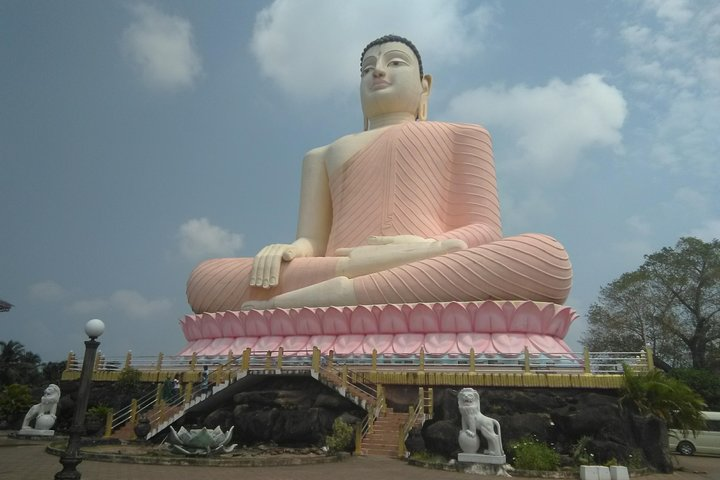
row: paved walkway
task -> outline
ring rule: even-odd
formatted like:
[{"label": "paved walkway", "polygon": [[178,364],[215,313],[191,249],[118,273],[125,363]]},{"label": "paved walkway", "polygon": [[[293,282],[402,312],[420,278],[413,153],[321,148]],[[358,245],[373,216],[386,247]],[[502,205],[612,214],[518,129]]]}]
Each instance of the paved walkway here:
[{"label": "paved walkway", "polygon": [[[397,480],[449,480],[460,479],[467,480],[472,477],[466,474],[413,467],[400,460],[380,457],[353,457],[338,463],[288,467],[220,467],[164,466],[109,463],[84,460],[79,467],[83,479],[94,480],[176,480],[184,478],[206,478],[216,480],[261,480],[316,480],[324,478],[338,478],[344,480],[388,479]],[[45,453],[45,442],[16,442],[3,438],[0,442],[0,480],[51,480],[61,468],[58,457]],[[682,457],[676,456],[684,470],[670,475],[651,475],[640,478],[646,480],[720,480],[720,457]]]}]

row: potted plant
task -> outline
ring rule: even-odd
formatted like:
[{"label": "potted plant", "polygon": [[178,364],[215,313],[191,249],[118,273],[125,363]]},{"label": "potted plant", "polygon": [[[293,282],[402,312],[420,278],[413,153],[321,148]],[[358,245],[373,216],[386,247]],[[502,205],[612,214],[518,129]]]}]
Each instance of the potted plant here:
[{"label": "potted plant", "polygon": [[111,407],[101,404],[89,408],[86,415],[85,424],[87,435],[95,435],[105,427],[107,415],[113,412]]}]

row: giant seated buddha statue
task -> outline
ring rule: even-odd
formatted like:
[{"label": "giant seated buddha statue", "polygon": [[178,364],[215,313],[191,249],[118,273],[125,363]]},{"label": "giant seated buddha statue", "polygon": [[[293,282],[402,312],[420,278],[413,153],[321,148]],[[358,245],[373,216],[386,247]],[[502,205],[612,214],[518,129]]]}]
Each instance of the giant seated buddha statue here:
[{"label": "giant seated buddha statue", "polygon": [[[207,259],[194,269],[187,283],[187,299],[195,314],[182,322],[188,341],[216,346],[205,351],[229,349],[240,352],[254,337],[297,337],[293,345],[314,339],[337,351],[338,345],[324,337],[343,334],[368,337],[368,335],[454,333],[455,350],[459,333],[526,335],[506,348],[527,347],[527,335],[552,336],[561,340],[575,314],[560,306],[568,297],[572,282],[572,268],[564,247],[552,237],[533,233],[503,238],[490,134],[481,126],[427,121],[431,76],[423,73],[422,62],[416,47],[403,37],[388,35],[371,42],[362,53],[360,93],[365,129],[309,151],[303,160],[297,240],[289,244],[273,244],[263,248],[254,258]],[[456,325],[449,330],[469,329],[469,332],[449,331],[446,322],[436,315],[437,328],[424,319],[418,328],[417,312],[425,307],[436,313],[449,307],[464,310],[470,320],[467,326]],[[513,318],[527,301],[533,303],[539,327],[520,327]],[[476,319],[478,311],[504,312],[505,327],[488,327],[491,331],[474,331],[493,320]],[[348,329],[323,328],[323,318],[338,316],[327,312],[343,311]],[[387,305],[404,312],[404,327],[382,318]],[[355,311],[374,312],[376,326],[352,319]],[[557,342],[537,337],[532,349],[555,348]],[[399,349],[429,347],[417,338]],[[320,319],[307,323],[308,308]],[[300,328],[296,318],[303,311],[305,326]],[[235,327],[219,325],[226,315]],[[259,318],[266,318],[268,326],[258,327]],[[492,301],[497,309],[483,305]]]}]

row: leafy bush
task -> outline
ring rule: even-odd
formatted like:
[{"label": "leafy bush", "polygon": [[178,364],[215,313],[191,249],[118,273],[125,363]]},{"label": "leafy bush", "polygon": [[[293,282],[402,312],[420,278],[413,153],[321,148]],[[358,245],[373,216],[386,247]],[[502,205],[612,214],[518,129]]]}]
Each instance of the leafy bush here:
[{"label": "leafy bush", "polygon": [[7,419],[22,413],[24,414],[33,404],[30,389],[27,385],[11,384],[4,388],[0,394],[0,417]]},{"label": "leafy bush", "polygon": [[333,424],[332,434],[326,437],[326,442],[327,446],[331,452],[347,451],[352,447],[352,443],[354,439],[354,428],[337,417]]},{"label": "leafy bush", "polygon": [[410,459],[421,462],[433,464],[443,464],[447,463],[447,459],[443,456],[439,454],[426,451],[417,451],[419,452],[414,452],[410,455]]},{"label": "leafy bush", "polygon": [[114,410],[112,408],[106,405],[99,404],[88,409],[87,412],[87,418],[93,418],[105,420],[108,414]]},{"label": "leafy bush", "polygon": [[122,393],[132,394],[138,392],[141,387],[141,374],[140,370],[130,367],[124,367],[119,374],[118,379],[115,383],[115,388]]},{"label": "leafy bush", "polygon": [[623,406],[636,409],[639,414],[653,414],[664,420],[669,428],[676,428],[686,434],[690,431],[694,431],[702,429],[705,423],[701,413],[705,405],[703,398],[680,380],[667,376],[663,372],[656,370],[641,374],[637,374],[625,365],[624,370],[624,382],[621,392],[620,402]]},{"label": "leafy bush", "polygon": [[707,405],[707,409],[713,411],[720,410],[720,376],[709,370],[697,369],[680,369],[676,368],[670,371],[668,375],[685,383],[703,397]]},{"label": "leafy bush", "polygon": [[582,436],[578,441],[573,447],[572,451],[572,455],[573,463],[578,466],[583,465],[590,465],[594,464],[594,455],[588,452],[587,447],[588,444],[591,440],[591,438],[587,436]]},{"label": "leafy bush", "polygon": [[510,448],[514,456],[514,467],[518,469],[546,471],[555,470],[560,466],[560,456],[557,452],[547,445],[529,437],[525,437],[517,442],[510,443]]}]

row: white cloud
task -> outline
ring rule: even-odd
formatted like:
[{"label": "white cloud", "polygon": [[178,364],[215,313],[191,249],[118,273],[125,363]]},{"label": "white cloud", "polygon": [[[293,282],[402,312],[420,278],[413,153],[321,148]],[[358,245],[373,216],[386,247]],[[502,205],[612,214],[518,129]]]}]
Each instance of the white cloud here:
[{"label": "white cloud", "polygon": [[138,319],[151,319],[169,316],[172,311],[172,301],[163,298],[151,300],[147,299],[138,292],[131,290],[119,290],[112,293],[108,298],[97,298],[80,300],[71,304],[67,309],[72,313],[82,315],[94,315],[119,314]]},{"label": "white cloud", "polygon": [[665,168],[669,166],[679,171],[694,172],[700,176],[716,177],[718,171],[714,161],[719,146],[717,133],[720,128],[720,60],[717,53],[717,46],[720,39],[720,6],[707,3],[669,0],[646,0],[642,13],[650,13],[664,21],[659,23],[643,14],[633,19],[619,31],[627,49],[623,59],[633,91],[637,93],[633,107],[650,110],[646,113],[657,119],[646,136],[651,148],[644,144],[641,151],[630,155],[635,158],[645,158]]},{"label": "white cloud", "polygon": [[29,296],[31,300],[49,302],[57,301],[63,299],[67,293],[61,285],[54,281],[45,281],[37,283],[30,286],[29,291]]},{"label": "white cloud", "polygon": [[328,96],[334,93],[352,91],[358,85],[360,56],[364,46],[372,40],[386,34],[393,33],[410,39],[418,48],[425,64],[437,66],[451,64],[472,57],[475,62],[483,47],[483,38],[492,17],[492,10],[486,6],[478,6],[457,0],[415,2],[410,0],[368,0],[361,2],[340,2],[333,0],[317,0],[309,7],[307,3],[287,0],[277,0],[257,14],[252,40],[251,49],[260,64],[261,71],[292,96]]},{"label": "white cloud", "polygon": [[197,260],[214,257],[233,256],[243,247],[243,235],[226,231],[220,227],[210,224],[207,218],[200,218],[198,219],[192,219],[180,226],[178,235],[180,246],[180,251],[185,258],[192,260]]},{"label": "white cloud", "polygon": [[651,151],[651,158],[665,166],[669,165],[682,170],[691,170],[702,176],[717,176],[716,154],[720,145],[718,134],[720,127],[720,94],[708,95],[697,92],[683,92],[674,99],[655,126],[655,142]]},{"label": "white cloud", "polygon": [[687,0],[645,0],[644,4],[646,8],[653,10],[657,17],[663,20],[673,23],[678,23],[682,24],[688,22],[694,15]]},{"label": "white cloud", "polygon": [[636,215],[634,215],[625,219],[625,223],[629,228],[631,232],[637,235],[646,236],[650,234],[652,229],[650,225],[646,219]]},{"label": "white cloud", "polygon": [[112,307],[121,311],[134,318],[150,319],[160,317],[170,313],[172,308],[172,301],[163,298],[151,300],[146,299],[142,295],[135,291],[129,290],[118,290],[110,296],[109,302]]},{"label": "white cloud", "polygon": [[685,210],[690,210],[698,212],[702,214],[707,211],[708,205],[708,201],[706,197],[699,192],[689,187],[682,187],[675,191],[673,198],[678,205],[680,207]]},{"label": "white cloud", "polygon": [[202,71],[200,58],[194,47],[192,27],[189,21],[183,18],[166,14],[151,6],[142,4],[131,8],[137,19],[123,32],[122,45],[124,51],[139,70],[146,84],[151,87],[164,90],[176,90],[191,87]]},{"label": "white cloud", "polygon": [[699,238],[704,241],[709,242],[715,240],[720,239],[720,219],[709,219],[704,224],[690,232],[690,236]]},{"label": "white cloud", "polygon": [[595,146],[621,147],[621,130],[627,114],[626,103],[620,90],[606,83],[600,75],[588,74],[567,83],[556,79],[541,87],[529,87],[522,85],[511,87],[500,86],[479,88],[464,92],[452,99],[445,117],[467,122],[485,124],[493,130],[504,129],[518,139],[518,155],[514,156],[523,168],[531,167],[538,171],[549,171],[554,175],[569,170],[585,149]]},{"label": "white cloud", "polygon": [[96,315],[105,312],[109,306],[109,302],[105,299],[96,298],[94,299],[86,299],[73,302],[67,309],[72,313],[82,315]]}]

